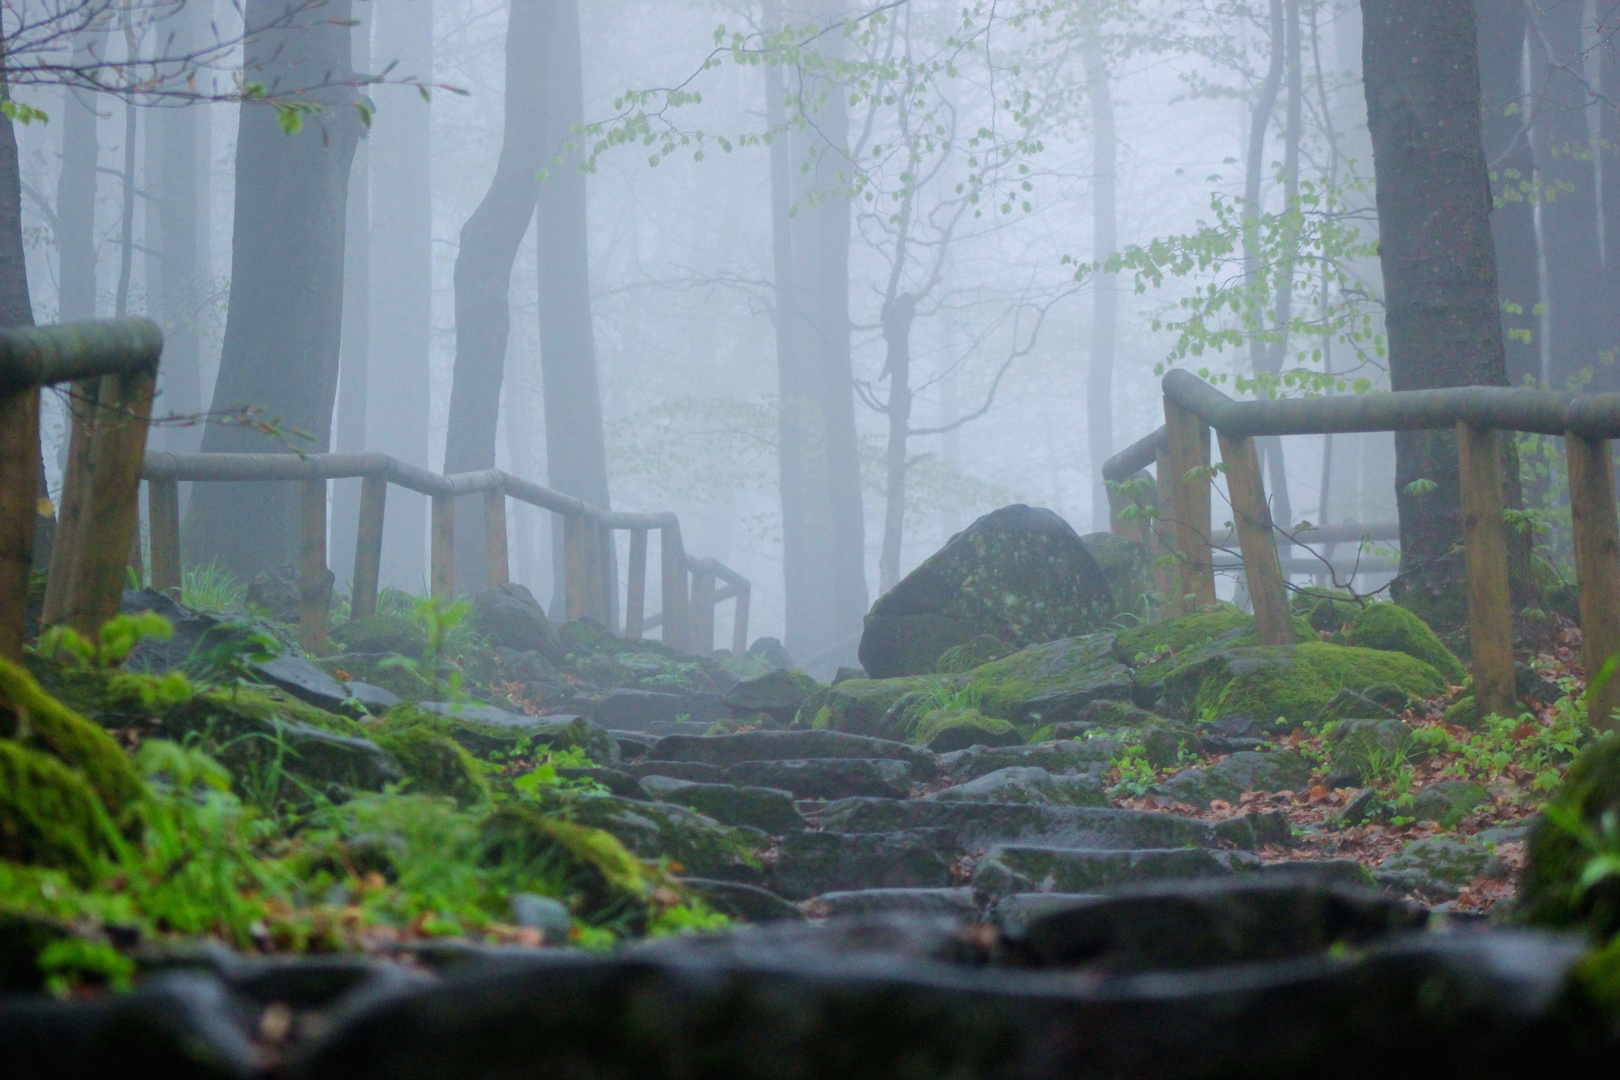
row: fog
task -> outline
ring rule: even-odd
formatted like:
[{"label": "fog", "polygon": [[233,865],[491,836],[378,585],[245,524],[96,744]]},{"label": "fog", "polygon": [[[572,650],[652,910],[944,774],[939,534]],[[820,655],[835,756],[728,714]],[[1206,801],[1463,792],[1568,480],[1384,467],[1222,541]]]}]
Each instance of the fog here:
[{"label": "fog", "polygon": [[[782,637],[800,658],[852,656],[860,610],[977,516],[1013,501],[1053,508],[1083,534],[1108,529],[1100,462],[1164,422],[1157,381],[1167,363],[1220,376],[1253,377],[1256,350],[1276,349],[1272,371],[1313,373],[1275,390],[1290,394],[1386,387],[1370,151],[1360,76],[1360,6],[1341,0],[1217,2],[1064,0],[1045,22],[1023,16],[1041,5],[925,0],[879,4],[689,0],[594,0],[576,5],[584,130],[571,132],[559,63],[536,56],[551,117],[507,118],[509,8],[534,3],[555,59],[572,0],[356,0],[324,6],[338,18],[375,115],[356,135],[345,208],[285,207],[283,223],[307,213],[343,222],[340,357],[330,433],[282,434],[282,449],[379,450],[435,471],[454,471],[452,395],[474,326],[457,326],[457,260],[515,126],[545,135],[540,228],[527,227],[512,263],[496,428],[473,421],[468,438],[493,443],[493,467],[594,500],[548,453],[548,406],[541,317],[568,269],[541,254],[568,242],[564,180],[582,181],[589,304],[552,303],[589,333],[556,348],[559,361],[595,366],[608,492],[613,509],[678,513],[688,552],[717,559],[754,583],[750,636]],[[189,144],[166,135],[178,109],[134,96],[133,155],[124,99],[42,84],[15,91],[52,120],[19,127],[29,281],[37,320],[66,317],[58,201],[71,109],[91,110],[98,156],[94,209],[95,311],[145,313],[169,333],[159,414],[216,413],[208,424],[166,423],[152,437],[162,450],[207,449],[226,405],[259,406],[279,420],[274,401],[221,402],[217,385],[247,270],[238,197],[243,112],[268,106],[229,99],[240,41],[205,73],[221,99],[183,105],[198,118]],[[1292,183],[1306,194],[1293,262],[1284,260],[1299,326],[1332,326],[1250,346],[1256,329],[1230,308],[1207,313],[1207,336],[1188,343],[1176,325],[1211,288],[1246,297],[1239,230],[1256,105],[1269,92],[1257,185],[1268,228],[1286,217]],[[1383,522],[1395,519],[1392,438],[1339,435],[1326,471],[1322,436],[1285,439],[1288,521]],[[815,393],[853,415],[859,507],[853,526],[815,485],[838,483],[837,449],[797,467],[806,491],[782,491],[783,362],[817,369]],[[1228,249],[1141,287],[1133,264],[1110,276],[1099,269],[1099,84],[1111,97],[1117,246],[1126,252],[1224,227]],[[820,314],[787,325],[779,312],[782,221],[800,245],[789,256],[810,291],[847,274],[846,296],[814,300],[848,308],[848,370],[841,375]],[[516,506],[510,529],[512,575],[556,612],[556,540],[547,514]],[[426,591],[426,500],[391,494],[383,583]],[[904,512],[890,513],[895,346],[884,319],[908,293],[916,298],[906,345],[913,431],[900,455]],[[158,49],[168,24],[193,19],[198,32],[239,38],[242,14],[230,3],[194,2],[153,14],[144,47]],[[195,268],[184,282],[162,279],[178,216],[166,204],[189,169]],[[333,484],[330,548],[340,593],[352,568],[355,481]],[[337,104],[277,138],[339,156],[348,106]],[[1300,69],[1271,79],[1273,8],[1301,20]],[[1099,288],[1118,300],[1111,394],[1099,401],[1093,380],[1101,349]],[[65,418],[59,402],[44,417],[47,475],[55,493]],[[189,492],[188,560],[221,557]],[[590,402],[552,400],[550,423],[588,421]],[[643,108],[648,134],[594,150]],[[860,580],[839,584],[839,545],[855,543]],[[1326,254],[1308,238],[1324,221],[1347,231]],[[135,161],[126,275],[124,161]],[[1277,318],[1274,287],[1257,301],[1263,339]],[[555,440],[564,449],[590,443],[588,423]],[[318,321],[304,302],[282,313],[290,326]],[[804,514],[798,537],[785,537],[784,503]],[[730,641],[731,605],[722,606],[716,640]],[[791,604],[826,607],[795,627]],[[698,93],[702,100],[670,105],[667,87]],[[282,275],[319,274],[292,264],[267,268]],[[904,121],[921,150],[906,158]],[[790,35],[761,36],[785,17]],[[896,271],[899,231],[910,246]]]}]

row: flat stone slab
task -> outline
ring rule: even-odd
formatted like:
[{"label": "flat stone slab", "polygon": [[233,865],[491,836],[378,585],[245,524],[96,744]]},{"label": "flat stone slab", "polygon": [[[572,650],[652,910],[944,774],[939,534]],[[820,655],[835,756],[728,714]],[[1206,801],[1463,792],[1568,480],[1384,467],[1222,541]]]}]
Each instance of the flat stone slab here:
[{"label": "flat stone slab", "polygon": [[702,737],[672,736],[659,740],[648,756],[648,760],[693,761],[729,766],[737,762],[825,758],[889,759],[907,762],[919,779],[933,776],[937,768],[934,754],[903,743],[827,730],[805,731],[760,731]]},{"label": "flat stone slab", "polygon": [[1014,766],[997,770],[967,782],[940,790],[924,797],[928,801],[956,801],[1037,805],[1105,807],[1109,805],[1104,774],[1100,769],[1084,774],[1053,775],[1043,768]]},{"label": "flat stone slab", "polygon": [[804,922],[805,916],[797,907],[767,889],[738,882],[686,877],[681,880],[685,886],[704,900],[711,908],[729,916],[751,923],[785,922]]},{"label": "flat stone slab", "polygon": [[822,828],[853,832],[879,832],[929,828],[949,829],[963,848],[985,847],[999,843],[1024,843],[1112,850],[1207,846],[1220,839],[1210,824],[1174,815],[1124,809],[907,800],[852,798],[831,803],[818,819]]},{"label": "flat stone slab", "polygon": [[911,793],[911,769],[905,762],[889,759],[821,758],[798,760],[743,761],[729,766],[724,773],[728,783],[786,789],[796,797],[808,799],[839,799],[855,796],[870,796],[886,798],[904,798]]},{"label": "flat stone slab", "polygon": [[806,823],[795,806],[793,794],[787,790],[696,782],[660,776],[646,776],[640,784],[657,800],[687,806],[724,824],[755,827],[774,834],[806,829]]},{"label": "flat stone slab", "polygon": [[791,899],[804,899],[830,892],[885,888],[943,888],[951,885],[950,865],[957,852],[953,836],[947,830],[921,829],[904,832],[873,833],[799,832],[782,837],[776,863],[769,876],[769,885],[778,894]]},{"label": "flat stone slab", "polygon": [[989,908],[990,921],[997,925],[1010,939],[1022,939],[1031,925],[1059,912],[1103,900],[1103,893],[1080,893],[1036,892],[1032,893],[1016,893],[999,898]]},{"label": "flat stone slab", "polygon": [[1090,771],[1098,767],[1108,768],[1123,747],[1113,739],[1070,739],[1029,745],[1001,747],[978,746],[941,755],[938,761],[943,772],[960,782],[969,781],[1004,768],[1015,767],[1039,767],[1055,774]]},{"label": "flat stone slab", "polygon": [[1228,877],[1235,873],[1229,853],[1193,848],[1149,850],[1101,850],[1006,845],[992,848],[975,868],[971,884],[980,896],[995,897],[1016,893],[1049,891],[1072,893],[1092,892],[1122,885],[1152,881]]},{"label": "flat stone slab", "polygon": [[721,767],[701,762],[656,762],[635,762],[622,765],[623,771],[638,777],[658,776],[701,783],[724,783],[725,770]]},{"label": "flat stone slab", "polygon": [[831,918],[896,913],[951,917],[967,920],[977,919],[979,907],[971,889],[960,887],[927,889],[906,888],[870,889],[827,893],[807,901],[805,907],[817,918]]},{"label": "flat stone slab", "polygon": [[678,723],[710,723],[729,714],[723,703],[718,697],[621,688],[608,691],[594,703],[593,716],[599,724],[614,730],[647,731],[657,724]]}]

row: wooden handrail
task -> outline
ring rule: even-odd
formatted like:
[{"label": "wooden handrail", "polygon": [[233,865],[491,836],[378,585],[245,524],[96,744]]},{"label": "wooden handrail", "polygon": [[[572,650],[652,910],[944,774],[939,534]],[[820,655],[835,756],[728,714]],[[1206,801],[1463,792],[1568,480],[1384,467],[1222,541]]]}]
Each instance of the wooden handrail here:
[{"label": "wooden handrail", "polygon": [[[300,594],[309,611],[300,628],[306,648],[317,648],[325,637],[325,503],[317,515],[313,493],[331,480],[362,478],[362,500],[351,600],[352,619],[375,614],[387,489],[392,483],[432,499],[430,572],[433,595],[446,598],[454,594],[454,499],[483,495],[487,545],[486,566],[491,584],[508,581],[505,498],[511,498],[565,517],[565,607],[570,617],[586,615],[610,624],[616,599],[610,587],[611,531],[629,530],[631,540],[625,632],[630,639],[663,624],[666,642],[691,651],[713,648],[713,606],[735,597],[733,648],[745,649],[751,585],[746,577],[712,559],[696,559],[686,554],[676,514],[611,511],[497,469],[450,475],[436,474],[377,452],[330,454],[178,454],[147,453],[142,475],[150,487],[153,586],[166,590],[180,587],[178,484],[182,482],[301,482],[304,486],[304,532],[321,529],[320,542],[307,535],[301,544]],[[680,613],[678,619],[644,618],[648,532],[659,531],[664,561],[664,611]],[[687,584],[705,576],[727,582],[726,589],[710,590],[701,612],[692,609],[700,591]]]},{"label": "wooden handrail", "polygon": [[[1287,644],[1293,637],[1278,547],[1295,542],[1275,533],[1252,440],[1257,436],[1452,429],[1458,434],[1475,699],[1480,711],[1509,714],[1517,708],[1512,667],[1511,627],[1499,431],[1519,431],[1565,437],[1586,670],[1593,677],[1620,657],[1620,513],[1616,506],[1611,440],[1620,436],[1620,394],[1569,395],[1539,390],[1481,386],[1271,401],[1235,401],[1200,378],[1178,369],[1162,379],[1166,425],[1109,459],[1101,469],[1105,480],[1121,483],[1154,463],[1160,520],[1151,539],[1175,553],[1176,581],[1159,579],[1167,610],[1175,611],[1184,599],[1207,603],[1213,595],[1212,543],[1229,546],[1232,535],[1210,536],[1211,473],[1206,442],[1211,429],[1219,436],[1242,562],[1263,643]],[[1390,526],[1324,525],[1298,537],[1299,543],[1389,539]],[[1594,686],[1590,707],[1593,726],[1613,730],[1620,705],[1619,678]],[[1114,507],[1114,531],[1143,542],[1149,533]]]},{"label": "wooden handrail", "polygon": [[74,381],[72,431],[42,620],[65,624],[89,636],[116,613],[136,523],[137,479],[145,446],[156,376],[164,342],[161,330],[149,320],[137,318],[0,330],[0,656],[20,660],[26,624],[28,583],[38,522],[51,511],[39,486],[39,387]]}]

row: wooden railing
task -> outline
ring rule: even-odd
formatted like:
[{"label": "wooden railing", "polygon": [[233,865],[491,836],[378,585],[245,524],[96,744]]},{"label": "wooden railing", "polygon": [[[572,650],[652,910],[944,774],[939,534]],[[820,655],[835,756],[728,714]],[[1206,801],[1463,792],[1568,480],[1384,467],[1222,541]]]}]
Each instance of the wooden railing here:
[{"label": "wooden railing", "polygon": [[[751,589],[749,580],[712,559],[694,559],[685,552],[678,518],[672,513],[633,514],[606,510],[496,469],[445,476],[417,468],[380,453],[334,454],[147,454],[142,477],[148,484],[151,584],[162,591],[181,587],[179,486],[181,482],[298,482],[302,484],[299,575],[301,644],[307,649],[320,649],[327,636],[327,483],[335,479],[360,478],[361,500],[350,604],[352,620],[376,614],[387,490],[391,483],[431,498],[430,585],[433,596],[447,599],[455,595],[455,499],[482,495],[485,526],[485,567],[490,586],[509,581],[506,500],[510,498],[564,517],[564,592],[567,617],[589,616],[608,626],[616,621],[612,532],[625,529],[630,535],[624,634],[633,640],[659,625],[664,642],[692,653],[714,649],[715,607],[726,599],[735,599],[732,646],[737,653],[746,649]],[[645,610],[649,533],[659,532],[663,610],[649,618]]]},{"label": "wooden railing", "polygon": [[1564,438],[1574,530],[1574,543],[1586,671],[1595,678],[1589,712],[1595,727],[1612,730],[1620,703],[1620,677],[1601,682],[1594,677],[1620,654],[1620,516],[1617,512],[1611,440],[1620,436],[1620,394],[1572,395],[1525,389],[1473,387],[1278,401],[1235,401],[1190,373],[1172,370],[1162,380],[1166,425],[1109,460],[1103,469],[1105,480],[1124,481],[1154,463],[1159,514],[1152,521],[1121,513],[1129,503],[1127,495],[1110,496],[1116,532],[1174,554],[1175,560],[1156,560],[1160,595],[1203,604],[1215,601],[1211,516],[1210,430],[1218,437],[1247,585],[1262,643],[1283,645],[1293,640],[1282,567],[1254,439],[1263,436],[1456,428],[1458,440],[1475,701],[1481,712],[1513,713],[1516,709],[1500,431],[1522,431]]},{"label": "wooden railing", "polygon": [[163,340],[159,327],[144,318],[0,331],[0,656],[18,660],[26,628],[28,580],[41,513],[39,421],[39,387],[71,382],[72,431],[44,604],[44,621],[66,624],[89,636],[117,612],[137,513],[137,485]]}]

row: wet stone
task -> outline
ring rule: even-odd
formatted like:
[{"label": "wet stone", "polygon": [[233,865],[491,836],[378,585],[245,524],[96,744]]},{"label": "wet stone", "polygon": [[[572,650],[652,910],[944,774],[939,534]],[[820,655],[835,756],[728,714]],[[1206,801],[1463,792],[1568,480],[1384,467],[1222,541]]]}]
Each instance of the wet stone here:
[{"label": "wet stone", "polygon": [[853,798],[830,803],[818,819],[821,828],[853,832],[882,832],[918,829],[948,829],[959,845],[970,849],[1010,843],[1113,850],[1194,847],[1219,843],[1217,833],[1208,823],[1168,814],[1112,808],[1069,807],[861,798]]},{"label": "wet stone", "polygon": [[739,762],[726,769],[725,776],[728,783],[784,789],[800,799],[838,799],[854,796],[905,798],[910,792],[911,770],[905,762],[888,759],[825,758],[800,760]]},{"label": "wet stone", "polygon": [[640,784],[657,800],[686,806],[727,825],[750,826],[774,834],[806,828],[805,821],[796,809],[791,792],[778,789],[703,783],[658,776],[647,776]]},{"label": "wet stone", "polygon": [[675,736],[660,740],[648,755],[648,760],[693,761],[724,765],[747,761],[770,761],[837,758],[872,759],[891,759],[907,763],[919,779],[932,776],[936,768],[934,754],[898,742],[823,730],[805,731],[760,731],[704,737]]},{"label": "wet stone", "polygon": [[1039,767],[1009,767],[1000,769],[962,784],[941,790],[925,797],[932,801],[955,801],[1072,806],[1107,806],[1104,771],[1101,767],[1084,774],[1054,775]]},{"label": "wet stone", "polygon": [[1114,886],[1159,880],[1179,880],[1233,875],[1232,860],[1228,853],[1199,849],[1143,850],[1094,850],[1007,845],[992,848],[976,866],[971,883],[980,896],[997,897],[1014,893],[1047,891],[1075,893],[1107,889]]},{"label": "wet stone", "polygon": [[980,910],[970,887],[930,889],[905,888],[869,889],[827,893],[807,901],[806,906],[815,918],[823,918],[898,913],[954,917],[966,920],[976,919]]},{"label": "wet stone", "polygon": [[830,892],[885,888],[943,888],[951,885],[950,865],[957,852],[954,837],[949,830],[921,829],[904,832],[873,833],[802,832],[785,835],[780,845],[778,858],[769,878],[773,890],[790,899],[804,899]]}]

